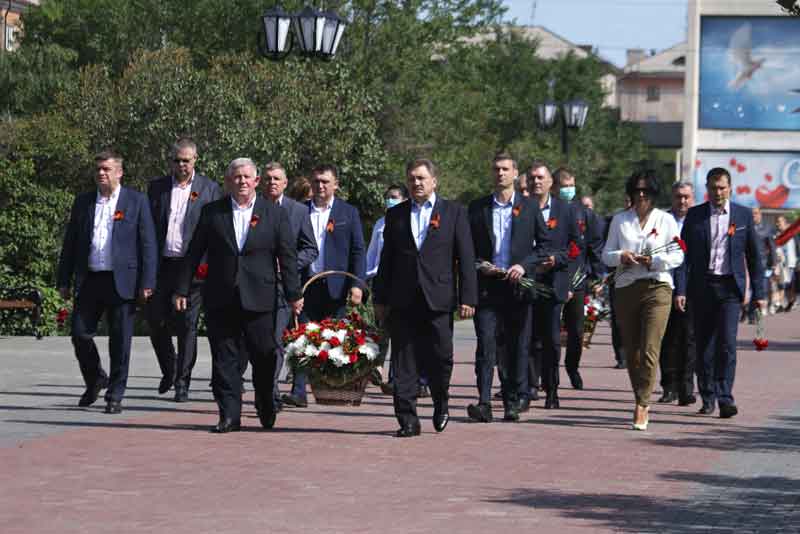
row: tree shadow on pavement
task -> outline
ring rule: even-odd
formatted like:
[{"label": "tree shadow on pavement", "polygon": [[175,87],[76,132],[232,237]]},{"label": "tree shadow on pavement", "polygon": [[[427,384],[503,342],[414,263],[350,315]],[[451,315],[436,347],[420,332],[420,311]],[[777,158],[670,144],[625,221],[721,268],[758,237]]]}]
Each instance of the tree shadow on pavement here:
[{"label": "tree shadow on pavement", "polygon": [[784,452],[791,452],[800,453],[800,416],[779,416],[772,419],[778,424],[771,426],[763,426],[753,427],[720,425],[713,432],[700,434],[688,433],[682,433],[671,438],[655,439],[651,442],[657,445],[687,449],[700,448],[724,451]]},{"label": "tree shadow on pavement", "polygon": [[692,486],[687,499],[608,493],[580,493],[543,489],[513,489],[506,497],[487,500],[493,503],[504,503],[555,511],[565,518],[589,521],[600,527],[617,532],[674,534],[692,532],[740,533],[745,532],[800,532],[800,480],[784,477],[735,477],[702,473],[668,473],[660,476],[665,480],[686,482]]}]

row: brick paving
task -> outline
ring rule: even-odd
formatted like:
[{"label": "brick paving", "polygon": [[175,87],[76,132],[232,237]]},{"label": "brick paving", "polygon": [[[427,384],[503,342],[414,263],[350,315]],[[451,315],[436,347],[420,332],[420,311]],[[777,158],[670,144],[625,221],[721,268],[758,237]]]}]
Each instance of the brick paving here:
[{"label": "brick paving", "polygon": [[473,424],[466,422],[465,407],[476,398],[473,369],[474,339],[470,323],[458,323],[450,424],[443,435],[432,432],[430,401],[422,401],[423,436],[407,440],[395,439],[391,400],[371,387],[361,408],[345,408],[311,405],[307,410],[287,410],[279,415],[275,432],[261,432],[251,402],[244,408],[244,432],[212,436],[207,428],[216,421],[216,409],[207,387],[209,360],[207,343],[203,340],[190,404],[177,404],[157,395],[158,369],[146,339],[135,339],[130,387],[121,416],[105,416],[100,402],[87,410],[74,407],[83,389],[68,339],[0,338],[0,523],[2,534],[197,532],[324,532],[341,533],[503,532],[535,529],[541,532],[800,532],[800,369],[797,313],[768,318],[769,350],[760,354],[751,350],[752,327],[741,327],[736,396],[741,415],[731,420],[695,415],[696,408],[653,405],[650,430],[642,434],[628,430],[633,400],[625,371],[614,370],[607,329],[601,326],[582,364],[586,390],[562,389],[562,410],[545,411],[540,400],[521,423]]}]

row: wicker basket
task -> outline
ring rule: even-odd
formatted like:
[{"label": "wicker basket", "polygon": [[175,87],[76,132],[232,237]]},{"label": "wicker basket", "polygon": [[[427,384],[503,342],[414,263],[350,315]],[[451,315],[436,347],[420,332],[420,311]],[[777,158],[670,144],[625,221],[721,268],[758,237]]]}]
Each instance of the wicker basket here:
[{"label": "wicker basket", "polygon": [[352,382],[339,387],[334,387],[328,384],[311,379],[311,390],[317,404],[324,405],[351,406],[360,406],[362,398],[369,380],[369,374]]}]

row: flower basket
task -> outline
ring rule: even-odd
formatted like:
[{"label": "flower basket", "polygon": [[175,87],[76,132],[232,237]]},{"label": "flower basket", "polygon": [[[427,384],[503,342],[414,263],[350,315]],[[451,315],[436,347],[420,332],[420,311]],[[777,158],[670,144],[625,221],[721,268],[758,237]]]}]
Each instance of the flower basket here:
[{"label": "flower basket", "polygon": [[[326,318],[321,321],[300,324],[285,333],[283,338],[286,357],[295,372],[301,371],[308,374],[312,392],[318,404],[358,406],[373,370],[380,365],[379,336],[376,329],[355,311],[351,311],[345,318]],[[363,284],[358,278],[349,273],[338,271],[325,271],[314,276],[303,286],[303,293],[313,281],[331,275],[346,275]]]}]

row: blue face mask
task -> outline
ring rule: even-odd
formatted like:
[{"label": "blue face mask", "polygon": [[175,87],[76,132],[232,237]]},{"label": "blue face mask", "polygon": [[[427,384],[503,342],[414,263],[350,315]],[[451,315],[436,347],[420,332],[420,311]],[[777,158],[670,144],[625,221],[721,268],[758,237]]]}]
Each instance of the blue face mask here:
[{"label": "blue face mask", "polygon": [[573,185],[568,187],[561,187],[559,191],[559,198],[567,201],[571,201],[575,196],[576,192],[576,189]]},{"label": "blue face mask", "polygon": [[391,208],[399,204],[403,201],[402,199],[394,198],[388,198],[386,199],[385,200],[385,205],[387,209]]}]

